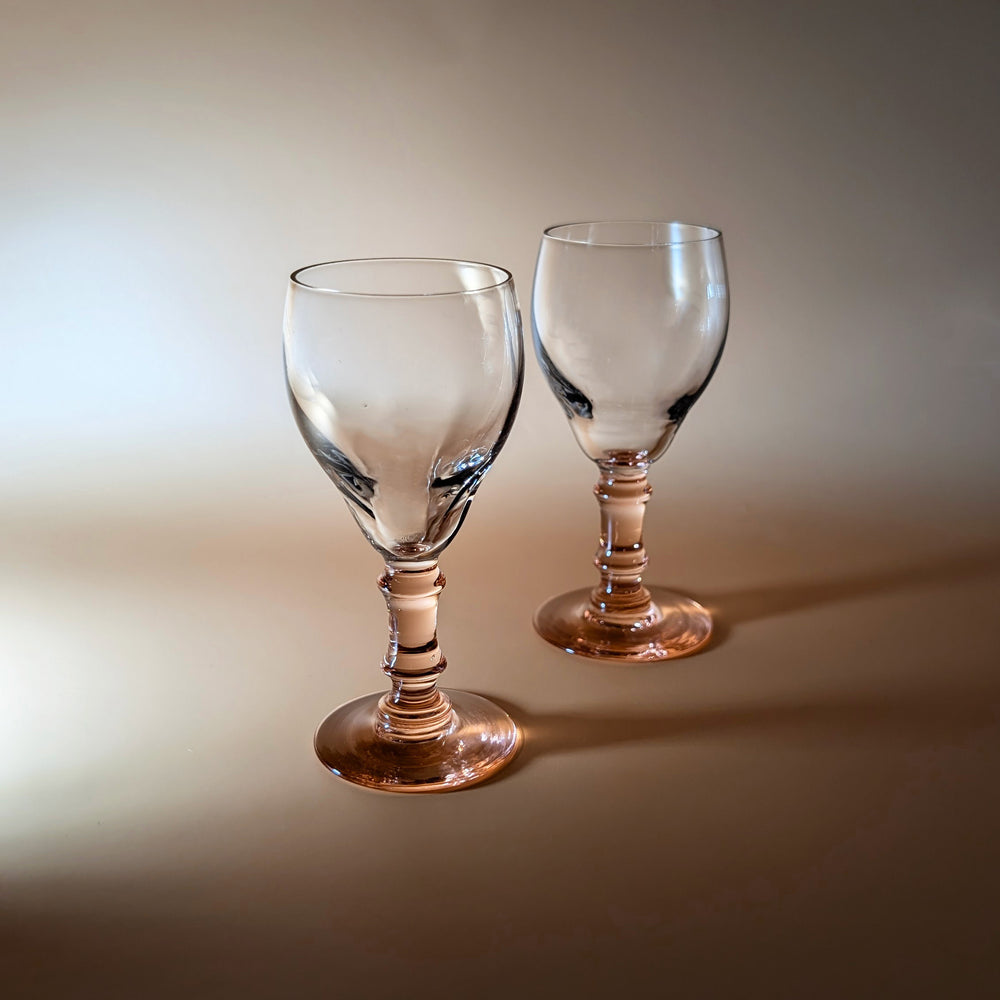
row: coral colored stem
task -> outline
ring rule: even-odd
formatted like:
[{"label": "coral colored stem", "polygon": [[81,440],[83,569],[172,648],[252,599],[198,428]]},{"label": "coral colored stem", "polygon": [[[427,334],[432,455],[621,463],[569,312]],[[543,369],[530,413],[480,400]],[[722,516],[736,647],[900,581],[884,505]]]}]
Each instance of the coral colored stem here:
[{"label": "coral colored stem", "polygon": [[623,465],[599,463],[600,477],[594,491],[600,505],[601,521],[600,544],[594,559],[601,576],[601,584],[592,591],[590,616],[611,625],[633,628],[648,622],[655,613],[649,592],[641,581],[648,560],[643,543],[643,524],[646,504],[652,492],[647,480],[648,464]]},{"label": "coral colored stem", "polygon": [[445,669],[446,663],[437,641],[438,598],[446,583],[435,561],[415,563],[388,563],[378,582],[387,604],[389,615],[389,643],[382,667],[391,679],[391,691],[380,699],[378,713],[379,726],[387,737],[408,742],[433,739],[448,731],[453,723],[451,704],[447,696],[437,688],[438,675]]}]

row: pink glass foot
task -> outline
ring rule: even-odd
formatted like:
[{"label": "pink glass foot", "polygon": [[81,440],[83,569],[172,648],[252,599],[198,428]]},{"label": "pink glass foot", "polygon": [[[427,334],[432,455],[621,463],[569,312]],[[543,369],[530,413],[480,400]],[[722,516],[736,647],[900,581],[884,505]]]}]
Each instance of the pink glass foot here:
[{"label": "pink glass foot", "polygon": [[709,640],[712,629],[711,615],[702,605],[687,597],[659,587],[647,587],[651,600],[649,607],[624,620],[619,613],[615,622],[606,621],[592,601],[593,588],[585,588],[552,598],[539,608],[534,619],[535,630],[547,641],[568,652],[594,658],[633,662],[656,661],[688,655],[702,648]]},{"label": "pink glass foot", "polygon": [[448,727],[437,737],[415,741],[398,739],[386,734],[380,712],[381,694],[369,695],[340,706],[321,723],[315,735],[315,750],[322,763],[335,774],[354,783],[377,789],[404,792],[445,791],[476,784],[489,778],[513,760],[521,746],[521,734],[514,722],[502,709],[486,699],[466,692],[437,689],[452,703]]}]

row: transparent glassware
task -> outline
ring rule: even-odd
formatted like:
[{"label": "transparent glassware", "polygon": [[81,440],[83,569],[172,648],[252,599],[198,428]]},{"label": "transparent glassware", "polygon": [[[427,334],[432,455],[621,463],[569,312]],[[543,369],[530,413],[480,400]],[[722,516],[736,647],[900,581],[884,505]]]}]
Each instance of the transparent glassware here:
[{"label": "transparent glassware", "polygon": [[337,709],[319,725],[314,742],[319,759],[335,774],[361,785],[397,791],[443,790],[472,784],[489,777],[513,758],[522,743],[519,730],[507,714],[485,698],[436,686],[446,662],[436,639],[438,598],[445,583],[437,559],[461,526],[472,499],[510,432],[520,398],[524,367],[520,316],[511,274],[493,265],[453,260],[386,258],[330,262],[299,269],[290,278],[284,318],[284,358],[289,398],[300,431],[315,458],[345,498],[349,511],[386,564],[378,583],[389,610],[389,643],[382,665],[390,680],[390,691],[360,698]]},{"label": "transparent glassware", "polygon": [[712,626],[710,612],[689,597],[642,583],[647,560],[642,537],[644,511],[651,492],[647,479],[648,467],[662,455],[717,368],[725,342],[729,316],[728,284],[722,236],[718,230],[675,222],[581,222],[551,227],[544,232],[536,266],[532,304],[535,349],[541,367],[584,453],[598,465],[599,477],[595,492],[600,506],[601,534],[595,562],[601,576],[598,585],[555,597],[538,609],[533,624],[542,638],[569,652],[596,658],[631,661],[653,661],[692,653],[708,641]]}]

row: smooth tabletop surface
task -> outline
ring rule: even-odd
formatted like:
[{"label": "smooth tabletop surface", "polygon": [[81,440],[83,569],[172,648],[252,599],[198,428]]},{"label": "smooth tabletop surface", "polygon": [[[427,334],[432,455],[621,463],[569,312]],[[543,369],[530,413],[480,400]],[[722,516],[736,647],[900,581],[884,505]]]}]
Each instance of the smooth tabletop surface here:
[{"label": "smooth tabletop surface", "polygon": [[613,666],[563,655],[533,635],[531,612],[549,594],[588,582],[597,521],[583,456],[566,454],[567,481],[528,498],[511,476],[488,482],[446,558],[439,638],[450,663],[443,682],[500,699],[524,727],[527,742],[517,762],[492,783],[459,792],[409,797],[354,788],[324,771],[311,752],[311,731],[334,705],[380,687],[386,611],[373,581],[380,567],[333,490],[301,454],[304,490],[234,490],[131,514],[106,507],[8,509],[3,578],[3,891],[0,901],[5,980],[19,996],[295,996],[322,989],[336,996],[431,996],[446,988],[484,996],[599,996],[681,982],[683,996],[988,996],[995,986],[996,798],[1000,544],[989,509],[906,495],[788,502],[763,486],[727,497],[720,484],[670,482],[670,455],[655,468],[647,528],[651,580],[691,590],[718,615],[717,639],[705,653],[657,665]]}]

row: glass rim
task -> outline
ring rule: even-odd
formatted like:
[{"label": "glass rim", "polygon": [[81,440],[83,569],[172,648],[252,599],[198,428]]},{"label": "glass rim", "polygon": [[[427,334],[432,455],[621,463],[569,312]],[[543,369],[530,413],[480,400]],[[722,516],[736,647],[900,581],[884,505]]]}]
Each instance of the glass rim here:
[{"label": "glass rim", "polygon": [[[653,248],[675,246],[707,242],[722,238],[722,230],[716,227],[683,222],[676,220],[654,219],[632,219],[626,220],[613,219],[609,220],[594,220],[560,223],[546,227],[543,231],[543,239],[579,246]],[[621,226],[676,226],[695,231],[697,234],[686,238],[649,241],[638,243],[631,242],[582,240],[559,234],[557,230],[567,230],[579,226],[600,226],[604,227]]]},{"label": "glass rim", "polygon": [[[484,262],[453,258],[394,256],[382,257],[345,258],[315,263],[298,268],[290,274],[289,280],[292,285],[307,291],[342,296],[369,298],[400,299],[475,295],[496,289],[513,282],[513,273],[501,266]],[[503,277],[473,289],[467,289],[418,292],[365,292],[308,284],[299,277],[305,272],[324,267],[358,264],[375,264],[380,263],[436,263],[479,268],[494,272],[494,278],[499,273]]]}]

